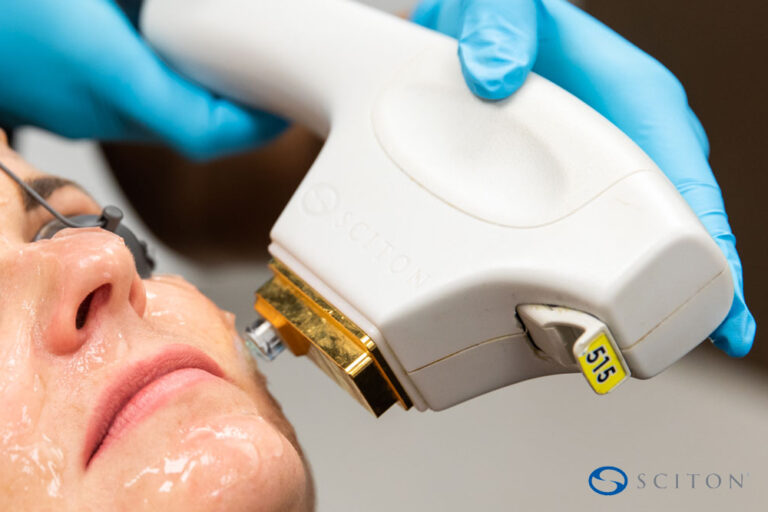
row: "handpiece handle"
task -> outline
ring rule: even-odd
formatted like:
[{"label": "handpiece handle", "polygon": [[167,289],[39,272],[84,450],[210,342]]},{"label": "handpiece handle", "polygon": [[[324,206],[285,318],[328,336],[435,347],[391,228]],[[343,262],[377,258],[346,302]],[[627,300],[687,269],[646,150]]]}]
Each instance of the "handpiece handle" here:
[{"label": "handpiece handle", "polygon": [[391,76],[394,66],[415,54],[431,41],[448,38],[396,17],[347,0],[145,0],[141,14],[141,31],[153,47],[177,69],[212,90],[254,107],[269,110],[303,123],[321,135],[327,135],[333,117],[339,110],[355,103],[351,97],[372,93],[373,83]]}]

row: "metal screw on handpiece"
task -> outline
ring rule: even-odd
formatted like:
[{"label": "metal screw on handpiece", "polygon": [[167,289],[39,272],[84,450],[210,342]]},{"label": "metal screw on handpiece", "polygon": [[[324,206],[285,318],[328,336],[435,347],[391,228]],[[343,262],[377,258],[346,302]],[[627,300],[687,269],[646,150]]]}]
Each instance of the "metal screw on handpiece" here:
[{"label": "metal screw on handpiece", "polygon": [[270,361],[274,360],[285,348],[285,347],[272,325],[263,318],[259,318],[245,329],[246,339],[246,343],[251,353],[260,358]]}]

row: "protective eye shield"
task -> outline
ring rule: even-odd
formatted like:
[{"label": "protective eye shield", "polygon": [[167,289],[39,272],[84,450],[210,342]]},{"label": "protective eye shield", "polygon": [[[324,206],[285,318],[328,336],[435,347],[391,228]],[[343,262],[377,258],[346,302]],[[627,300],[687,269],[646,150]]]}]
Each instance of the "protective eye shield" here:
[{"label": "protective eye shield", "polygon": [[0,161],[0,169],[14,181],[31,197],[41,206],[54,216],[54,219],[42,227],[34,237],[34,241],[51,238],[59,231],[66,228],[78,228],[99,227],[116,234],[122,238],[133,256],[138,274],[143,278],[149,278],[155,267],[155,262],[146,243],[138,238],[129,228],[122,223],[123,213],[118,207],[111,205],[105,206],[100,215],[91,215],[65,216],[61,214],[56,210],[36,191],[14,173]]}]

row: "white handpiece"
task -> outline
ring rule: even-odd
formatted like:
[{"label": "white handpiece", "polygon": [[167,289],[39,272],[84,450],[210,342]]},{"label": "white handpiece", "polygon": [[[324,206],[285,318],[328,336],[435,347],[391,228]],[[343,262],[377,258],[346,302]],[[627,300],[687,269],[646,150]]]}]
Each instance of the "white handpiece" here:
[{"label": "white handpiece", "polygon": [[271,323],[262,325],[256,338],[276,332],[296,354],[305,353],[379,415],[392,402],[440,410],[495,388],[542,375],[582,370],[596,392],[606,393],[630,374],[645,379],[658,373],[696,346],[723,320],[732,302],[733,287],[725,258],[679,194],[649,158],[617,128],[572,95],[533,73],[509,100],[488,103],[473,96],[462,79],[454,40],[369,8],[345,0],[145,0],[140,27],[149,41],[175,68],[216,91],[250,105],[272,110],[305,124],[328,139],[323,150],[272,230],[270,252],[276,258],[274,279],[260,290],[257,308]]}]

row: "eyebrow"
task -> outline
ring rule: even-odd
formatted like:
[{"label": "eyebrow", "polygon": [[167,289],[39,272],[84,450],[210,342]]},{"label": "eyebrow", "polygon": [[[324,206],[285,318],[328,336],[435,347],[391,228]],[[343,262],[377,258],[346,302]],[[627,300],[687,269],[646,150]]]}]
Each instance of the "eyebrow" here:
[{"label": "eyebrow", "polygon": [[[70,180],[55,176],[41,176],[23,180],[26,184],[43,198],[47,200],[55,191],[61,188],[69,186],[73,186],[85,192],[78,184]],[[20,187],[22,191],[23,202],[25,211],[29,211],[40,205],[27,191]]]}]

